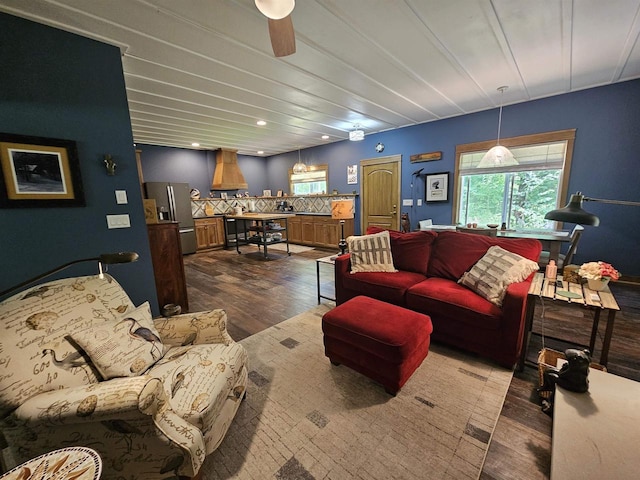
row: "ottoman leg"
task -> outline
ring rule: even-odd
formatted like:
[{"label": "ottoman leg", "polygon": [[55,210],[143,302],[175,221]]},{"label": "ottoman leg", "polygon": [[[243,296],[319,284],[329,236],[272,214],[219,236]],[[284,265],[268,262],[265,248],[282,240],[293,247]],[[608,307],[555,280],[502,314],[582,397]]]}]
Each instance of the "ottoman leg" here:
[{"label": "ottoman leg", "polygon": [[335,366],[339,366],[342,365],[338,362],[331,360],[330,359],[330,363]]},{"label": "ottoman leg", "polygon": [[394,397],[396,396],[399,390],[394,390],[390,388],[384,386],[385,392]]}]

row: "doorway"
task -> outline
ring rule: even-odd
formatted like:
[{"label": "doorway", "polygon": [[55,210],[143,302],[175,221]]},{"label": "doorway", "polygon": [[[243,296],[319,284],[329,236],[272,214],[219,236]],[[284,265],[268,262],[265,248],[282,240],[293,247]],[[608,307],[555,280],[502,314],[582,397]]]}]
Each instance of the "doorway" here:
[{"label": "doorway", "polygon": [[361,231],[363,235],[369,225],[387,229],[400,230],[400,190],[401,180],[400,176],[401,160],[401,155],[395,155],[380,158],[363,160],[360,161],[362,183],[361,200]]}]

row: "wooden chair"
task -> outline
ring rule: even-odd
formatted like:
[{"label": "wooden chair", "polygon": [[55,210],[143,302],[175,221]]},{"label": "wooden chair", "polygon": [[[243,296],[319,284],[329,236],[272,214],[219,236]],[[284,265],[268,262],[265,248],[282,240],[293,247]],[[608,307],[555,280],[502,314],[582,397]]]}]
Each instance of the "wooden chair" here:
[{"label": "wooden chair", "polygon": [[[575,253],[581,236],[584,230],[584,227],[580,225],[576,225],[572,231],[570,244],[566,254],[560,254],[557,262],[558,272],[561,272],[563,267],[570,264]],[[538,263],[541,269],[545,269],[549,261],[549,251],[542,251],[539,258]]]}]

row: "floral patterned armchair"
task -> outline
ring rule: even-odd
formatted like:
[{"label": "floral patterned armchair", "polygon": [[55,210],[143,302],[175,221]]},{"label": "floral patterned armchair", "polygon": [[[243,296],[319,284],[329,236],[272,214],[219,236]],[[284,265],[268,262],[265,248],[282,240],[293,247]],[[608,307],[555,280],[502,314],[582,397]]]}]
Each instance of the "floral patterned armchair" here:
[{"label": "floral patterned armchair", "polygon": [[179,315],[165,319],[153,320],[147,303],[136,308],[120,285],[110,275],[69,278],[38,285],[0,302],[0,430],[8,446],[5,454],[9,463],[18,464],[43,453],[66,446],[88,446],[98,451],[103,461],[103,479],[156,479],[197,476],[206,455],[215,450],[222,441],[244,395],[247,382],[247,353],[226,331],[226,313],[222,310]]}]

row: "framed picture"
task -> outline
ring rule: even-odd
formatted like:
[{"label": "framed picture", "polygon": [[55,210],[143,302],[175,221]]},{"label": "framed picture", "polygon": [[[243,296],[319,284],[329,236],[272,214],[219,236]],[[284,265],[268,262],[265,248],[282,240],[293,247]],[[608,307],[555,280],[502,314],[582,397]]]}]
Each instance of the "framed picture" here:
[{"label": "framed picture", "polygon": [[347,166],[347,184],[357,184],[358,182],[358,165],[351,165]]},{"label": "framed picture", "polygon": [[425,193],[427,202],[431,202],[448,201],[448,183],[449,173],[447,172],[431,174],[426,175],[426,184]]},{"label": "framed picture", "polygon": [[276,196],[278,197],[282,197],[283,195],[283,190],[277,190],[277,192]]},{"label": "framed picture", "polygon": [[263,190],[263,196],[266,197],[270,197],[271,195],[271,191],[270,189],[267,189]]},{"label": "framed picture", "polygon": [[221,192],[220,197],[222,199],[226,199],[224,200],[228,199],[228,197],[227,192]]},{"label": "framed picture", "polygon": [[144,212],[145,216],[145,220],[147,224],[153,224],[158,223],[158,217],[156,203],[155,199],[143,199]]},{"label": "framed picture", "polygon": [[85,202],[76,144],[74,141],[68,140],[0,133],[0,207],[72,207],[85,206]]}]

